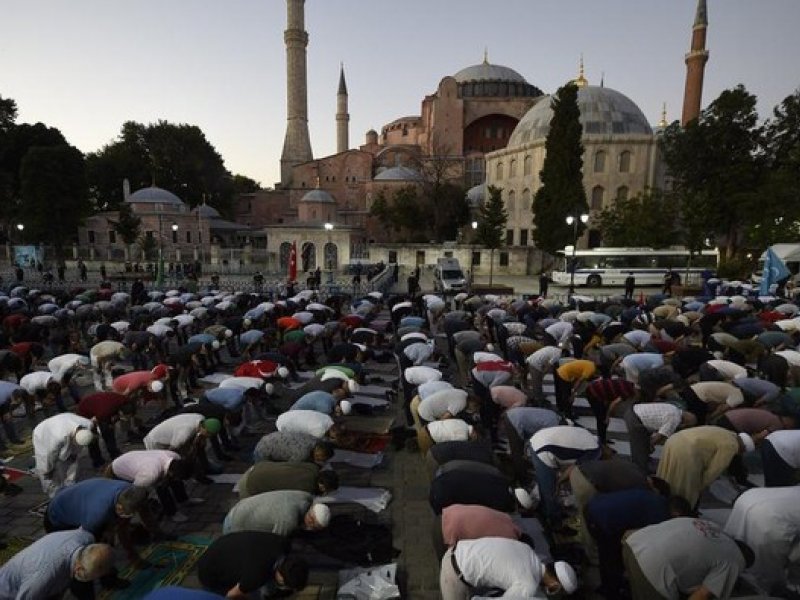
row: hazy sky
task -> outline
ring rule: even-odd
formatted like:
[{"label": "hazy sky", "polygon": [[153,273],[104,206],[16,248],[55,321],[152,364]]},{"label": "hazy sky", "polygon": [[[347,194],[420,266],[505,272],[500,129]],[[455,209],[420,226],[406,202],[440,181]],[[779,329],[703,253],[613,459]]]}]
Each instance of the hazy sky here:
[{"label": "hazy sky", "polygon": [[[285,1],[274,0],[4,0],[0,16],[0,96],[17,100],[20,122],[42,122],[60,129],[71,144],[88,153],[115,139],[126,119],[148,123],[161,119],[198,125],[223,157],[229,169],[270,185],[279,180],[279,161],[285,125]],[[434,92],[441,78],[480,61],[487,46],[490,62],[512,67],[548,94],[576,75],[579,55],[584,53],[587,78],[596,85],[604,72],[606,85],[634,99],[651,122],[656,123],[666,101],[669,121],[680,117],[685,71],[683,56],[687,52],[697,0],[307,0],[309,124],[315,158],[335,152],[335,100],[340,62],[344,62],[349,91],[350,147],[362,145],[365,132],[401,116],[418,114],[423,96]],[[708,60],[703,105],[725,89],[741,83],[758,96],[761,117],[800,85],[800,0],[709,0]]]}]

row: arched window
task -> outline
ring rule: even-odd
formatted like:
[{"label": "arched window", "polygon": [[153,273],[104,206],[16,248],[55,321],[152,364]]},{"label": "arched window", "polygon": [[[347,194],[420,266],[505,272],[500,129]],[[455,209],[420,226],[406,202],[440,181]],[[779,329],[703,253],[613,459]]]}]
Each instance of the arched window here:
[{"label": "arched window", "polygon": [[286,272],[288,268],[291,251],[292,244],[288,242],[284,242],[280,244],[279,254],[280,268],[282,272]]},{"label": "arched window", "polygon": [[516,177],[517,162],[514,158],[510,162],[509,177]]},{"label": "arched window", "polygon": [[591,202],[591,210],[602,210],[604,201],[604,188],[601,186],[596,186],[592,189]]},{"label": "arched window", "polygon": [[532,157],[529,155],[525,155],[524,160],[523,169],[524,175],[531,175],[532,171]]},{"label": "arched window", "polygon": [[598,151],[595,155],[594,160],[594,172],[600,173],[605,171],[606,152],[602,151]]},{"label": "arched window", "polygon": [[497,179],[499,181],[503,179],[503,163],[499,162],[496,167],[496,181]]},{"label": "arched window", "polygon": [[325,265],[326,269],[330,270],[334,270],[338,268],[338,248],[336,244],[331,242],[327,242],[324,247],[324,253]]},{"label": "arched window", "polygon": [[301,270],[305,272],[313,270],[316,268],[316,248],[314,243],[310,242],[306,242],[302,244],[301,253]]},{"label": "arched window", "polygon": [[525,188],[522,193],[522,210],[527,211],[531,210],[531,194],[529,189]]},{"label": "arched window", "polygon": [[514,214],[516,206],[515,205],[515,192],[513,191],[509,191],[507,201],[507,210],[510,217]]},{"label": "arched window", "polygon": [[623,151],[619,156],[619,172],[624,173],[630,172],[631,162],[631,152],[627,151]]},{"label": "arched window", "polygon": [[616,199],[619,201],[623,201],[628,199],[629,189],[627,186],[620,186],[617,190]]}]

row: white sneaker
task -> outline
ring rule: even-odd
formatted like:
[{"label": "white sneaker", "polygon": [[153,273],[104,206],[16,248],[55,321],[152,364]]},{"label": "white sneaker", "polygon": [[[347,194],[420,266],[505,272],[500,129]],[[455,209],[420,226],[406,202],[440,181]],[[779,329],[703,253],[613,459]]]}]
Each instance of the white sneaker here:
[{"label": "white sneaker", "polygon": [[171,516],[171,520],[176,523],[183,523],[188,521],[188,517],[182,513],[180,512],[176,512],[175,514]]},{"label": "white sneaker", "polygon": [[189,498],[186,503],[189,505],[198,505],[203,504],[206,500],[207,499],[196,497],[192,497],[194,498]]}]

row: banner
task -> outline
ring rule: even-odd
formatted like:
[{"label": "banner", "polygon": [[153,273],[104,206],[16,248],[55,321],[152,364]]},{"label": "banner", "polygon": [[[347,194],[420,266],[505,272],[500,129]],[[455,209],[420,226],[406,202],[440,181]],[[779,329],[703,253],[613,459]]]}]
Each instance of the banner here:
[{"label": "banner", "polygon": [[767,249],[759,292],[761,296],[765,296],[769,295],[770,287],[791,274],[782,259],[770,248]]},{"label": "banner", "polygon": [[289,281],[295,281],[297,277],[297,247],[296,240],[292,242],[288,266],[288,277]]}]

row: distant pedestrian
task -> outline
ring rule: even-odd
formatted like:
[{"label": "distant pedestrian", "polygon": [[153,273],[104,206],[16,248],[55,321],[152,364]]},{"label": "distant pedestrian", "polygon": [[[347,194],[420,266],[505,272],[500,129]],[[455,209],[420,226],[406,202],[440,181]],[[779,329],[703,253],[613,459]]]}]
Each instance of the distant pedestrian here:
[{"label": "distant pedestrian", "polygon": [[107,273],[106,268],[104,264],[103,263],[100,267],[100,272],[102,281],[106,281],[107,277]]},{"label": "distant pedestrian", "polygon": [[662,293],[668,295],[672,295],[672,286],[675,278],[675,274],[670,267],[664,275],[663,280],[663,286]]},{"label": "distant pedestrian", "polygon": [[15,264],[15,273],[16,281],[19,283],[23,282],[24,278],[24,272],[22,268],[19,264]]},{"label": "distant pedestrian", "polygon": [[624,284],[625,288],[625,292],[624,297],[627,299],[632,299],[633,297],[635,286],[635,277],[633,272],[629,272],[625,280]]},{"label": "distant pedestrian", "polygon": [[78,267],[80,279],[82,282],[86,282],[88,277],[88,271],[86,266],[84,262],[79,259],[77,266]]},{"label": "distant pedestrian", "polygon": [[539,278],[539,295],[542,297],[546,297],[547,295],[550,279],[549,275],[546,271],[542,271]]}]

